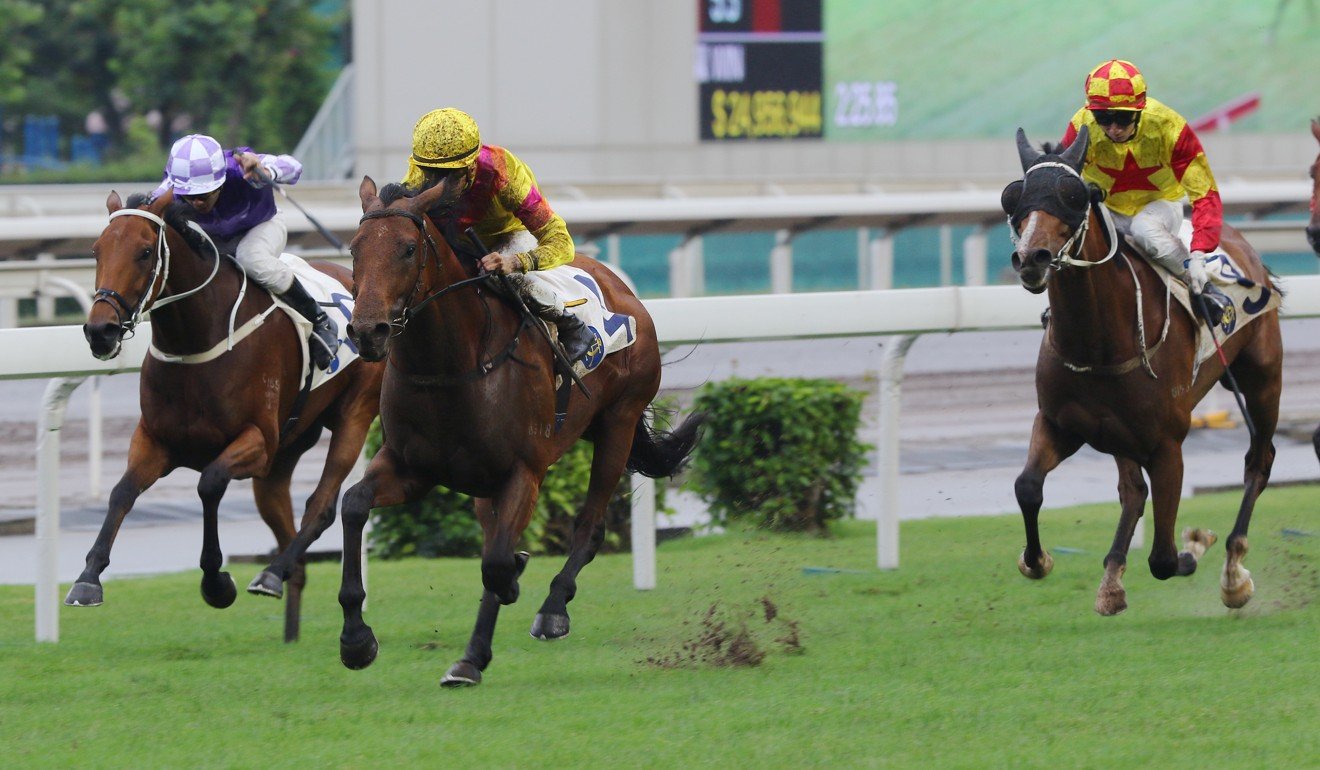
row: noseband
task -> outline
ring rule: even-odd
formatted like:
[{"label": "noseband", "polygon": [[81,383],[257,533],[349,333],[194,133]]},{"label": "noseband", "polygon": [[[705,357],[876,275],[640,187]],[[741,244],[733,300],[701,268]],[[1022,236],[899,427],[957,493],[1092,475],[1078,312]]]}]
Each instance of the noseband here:
[{"label": "noseband", "polygon": [[142,317],[151,311],[188,297],[204,289],[215,277],[219,269],[220,253],[211,238],[194,221],[187,224],[203,236],[215,254],[213,270],[209,277],[195,288],[181,294],[159,297],[148,305],[153,293],[153,289],[159,279],[162,293],[169,277],[171,252],[166,237],[167,222],[159,216],[149,211],[133,208],[121,208],[108,215],[111,220],[121,216],[134,216],[146,219],[157,226],[156,262],[151,279],[136,306],[132,306],[120,293],[105,287],[98,288],[93,295],[93,303],[106,302],[116,314],[117,323],[122,330],[121,337],[125,339],[131,338]]},{"label": "noseband", "polygon": [[[404,308],[398,317],[388,323],[396,330],[389,336],[394,337],[402,333],[408,323],[422,308],[450,291],[486,280],[488,276],[484,274],[452,283],[426,297],[415,305],[411,303],[421,287],[424,259],[423,264],[419,264],[418,276]],[[364,213],[359,222],[359,226],[368,220],[399,216],[409,219],[418,229],[436,262],[437,270],[440,270],[438,247],[426,228],[426,224],[422,217],[410,211],[394,208],[384,208]]]},{"label": "noseband", "polygon": [[[1089,268],[1103,264],[1111,260],[1118,253],[1118,242],[1114,222],[1106,206],[1088,200],[1088,211],[1095,210],[1105,226],[1109,246],[1109,250],[1105,257],[1096,261],[1079,259],[1085,244],[1085,238],[1090,226],[1090,215],[1084,215],[1079,225],[1050,260],[1050,266],[1058,271],[1070,266]],[[1045,168],[1057,168],[1062,169],[1084,183],[1079,172],[1066,163],[1055,161],[1048,161],[1034,165],[1024,173],[1024,182],[1031,172]],[[1016,251],[1019,244],[1019,236],[1013,224],[1013,215],[1009,214],[1008,219],[1010,238]]]}]

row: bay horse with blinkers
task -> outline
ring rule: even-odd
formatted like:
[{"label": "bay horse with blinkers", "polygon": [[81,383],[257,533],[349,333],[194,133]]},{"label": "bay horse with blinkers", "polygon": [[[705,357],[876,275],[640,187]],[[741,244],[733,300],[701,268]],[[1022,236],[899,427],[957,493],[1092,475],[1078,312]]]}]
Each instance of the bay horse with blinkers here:
[{"label": "bay horse with blinkers", "polygon": [[[1170,301],[1156,270],[1130,246],[1120,241],[1103,206],[1103,192],[1080,177],[1090,135],[1086,131],[1062,154],[1044,154],[1031,146],[1020,128],[1016,137],[1024,178],[1007,186],[1001,199],[1017,246],[1011,259],[1022,285],[1032,293],[1049,292],[1050,319],[1043,338],[1036,371],[1038,405],[1026,464],[1014,487],[1026,529],[1026,546],[1017,564],[1023,575],[1038,580],[1051,572],[1052,558],[1041,546],[1037,521],[1045,476],[1084,444],[1114,456],[1119,471],[1120,521],[1108,554],[1095,608],[1102,615],[1115,615],[1127,607],[1122,581],[1130,540],[1143,512],[1148,490],[1141,471],[1148,475],[1154,510],[1154,542],[1148,559],[1151,572],[1158,579],[1191,574],[1215,535],[1205,530],[1185,529],[1183,552],[1176,551],[1174,535],[1183,477],[1182,443],[1189,430],[1191,410],[1224,374],[1224,366],[1213,355],[1195,368],[1197,321]],[[1221,600],[1232,609],[1249,601],[1255,587],[1243,563],[1248,548],[1247,533],[1255,501],[1267,485],[1275,452],[1272,439],[1276,426],[1281,383],[1282,349],[1277,310],[1257,317],[1222,343],[1223,353],[1241,389],[1256,431],[1245,457],[1245,490],[1235,523],[1225,543],[1226,560],[1221,579]],[[1235,229],[1224,225],[1220,242],[1259,290],[1262,305],[1277,288],[1256,253]]]},{"label": "bay horse with blinkers", "polygon": [[594,444],[587,499],[576,517],[568,557],[533,622],[531,634],[544,640],[569,634],[568,602],[575,596],[577,574],[593,558],[603,538],[602,516],[625,467],[652,477],[670,476],[682,465],[696,443],[702,414],[690,415],[672,434],[652,429],[646,412],[660,384],[660,358],[654,325],[642,303],[608,267],[579,254],[571,264],[585,271],[599,288],[608,310],[636,318],[637,342],[607,357],[583,379],[592,396],[572,390],[562,428],[555,425],[555,367],[550,348],[509,303],[493,293],[474,261],[461,262],[428,213],[445,195],[443,183],[407,199],[394,184],[377,194],[376,184],[367,176],[359,188],[364,215],[353,243],[355,316],[347,332],[367,360],[388,360],[381,407],[383,444],[361,481],[344,496],[345,559],[340,601],[345,612],[340,657],[347,668],[360,669],[374,661],[378,647],[373,631],[362,621],[363,586],[357,547],[370,509],[417,500],[438,483],[472,496],[484,536],[481,564],[483,592],[475,626],[465,652],[442,679],[442,686],[477,685],[492,656],[491,643],[500,606],[516,601],[527,554],[514,549],[529,520],[546,469],[582,436]]},{"label": "bay horse with blinkers", "polygon": [[[231,479],[252,478],[256,505],[282,552],[295,538],[290,482],[296,463],[328,427],[333,434],[319,483],[307,502],[301,525],[312,540],[332,521],[340,487],[357,460],[370,425],[378,411],[383,365],[357,360],[306,396],[294,421],[289,420],[305,381],[299,332],[282,311],[258,319],[273,308],[269,293],[249,286],[242,269],[187,219],[189,211],[168,192],[149,205],[124,207],[117,192],[106,199],[111,220],[93,246],[98,290],[83,329],[93,354],[104,360],[119,354],[122,339],[150,311],[152,344],[162,354],[211,359],[195,363],[165,361],[148,354],[140,372],[141,417],[130,443],[127,471],[112,490],[104,523],[65,604],[91,607],[104,601],[100,580],[120,525],[140,494],[172,470],[184,466],[201,472],[197,489],[203,507],[202,596],[211,607],[228,607],[237,597],[233,579],[223,570],[217,523],[219,503]],[[305,573],[301,550],[275,580],[249,590],[280,597],[285,579],[290,582],[285,611],[285,641],[297,640]],[[345,285],[345,300],[352,275],[347,269],[327,263],[313,265]],[[231,328],[242,328],[251,320],[256,329],[226,350]]]}]

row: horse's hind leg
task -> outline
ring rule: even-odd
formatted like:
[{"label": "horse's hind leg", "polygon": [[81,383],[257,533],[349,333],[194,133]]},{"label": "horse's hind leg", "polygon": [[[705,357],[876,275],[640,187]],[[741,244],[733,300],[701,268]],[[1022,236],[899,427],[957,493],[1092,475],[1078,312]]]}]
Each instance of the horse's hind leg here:
[{"label": "horse's hind leg", "polygon": [[1041,579],[1048,575],[1053,565],[1052,558],[1041,546],[1038,528],[1038,516],[1043,500],[1043,483],[1046,475],[1079,449],[1082,443],[1081,438],[1065,433],[1038,412],[1034,422],[1026,466],[1015,482],[1015,494],[1023,516],[1027,543],[1018,561],[1019,571],[1028,578]]},{"label": "horse's hind leg", "polygon": [[[295,462],[277,461],[265,478],[253,478],[254,498],[262,518],[275,536],[278,550],[284,552],[295,535],[293,525],[293,509],[290,491],[291,476]],[[290,580],[290,589],[285,597],[285,617],[284,642],[292,642],[298,640],[301,590],[306,578],[298,568],[295,577]]]},{"label": "horse's hind leg", "polygon": [[231,605],[236,597],[236,588],[229,574],[220,570],[223,560],[218,537],[218,505],[232,478],[249,477],[267,465],[267,446],[264,436],[256,426],[248,425],[218,458],[203,469],[197,488],[203,505],[203,546],[199,562],[202,570],[201,593],[208,604],[217,608],[225,608]]},{"label": "horse's hind leg", "polygon": [[1119,522],[1111,548],[1104,560],[1105,573],[1097,595],[1095,611],[1102,616],[1117,615],[1127,608],[1125,589],[1122,584],[1122,577],[1125,571],[1127,556],[1133,535],[1143,513],[1148,491],[1140,466],[1133,461],[1125,458],[1115,457],[1119,478],[1118,489],[1122,510]]},{"label": "horse's hind leg", "polygon": [[1256,501],[1268,484],[1275,455],[1272,439],[1277,425],[1279,399],[1281,388],[1280,356],[1269,355],[1270,349],[1277,349],[1277,341],[1273,347],[1263,344],[1254,349],[1244,350],[1233,363],[1232,370],[1243,392],[1248,412],[1252,418],[1255,434],[1245,458],[1244,469],[1244,493],[1234,526],[1225,543],[1226,559],[1221,579],[1221,600],[1228,608],[1240,608],[1248,602],[1254,593],[1254,585],[1249,572],[1243,565],[1248,549],[1247,533]]},{"label": "horse's hind leg", "polygon": [[563,638],[568,635],[571,626],[566,604],[574,598],[577,586],[576,579],[582,568],[592,561],[604,538],[605,532],[602,522],[606,508],[617,486],[626,465],[637,420],[635,414],[622,418],[597,421],[602,426],[595,436],[589,486],[584,506],[574,519],[569,551],[564,567],[552,580],[550,590],[532,624],[530,632],[533,637],[544,640]]},{"label": "horse's hind leg", "polygon": [[111,492],[107,513],[100,531],[86,558],[85,568],[67,594],[64,603],[71,606],[96,606],[103,603],[103,588],[100,582],[100,575],[108,567],[110,551],[123,520],[141,494],[169,470],[169,458],[166,450],[146,433],[140,423],[131,441],[126,472]]}]

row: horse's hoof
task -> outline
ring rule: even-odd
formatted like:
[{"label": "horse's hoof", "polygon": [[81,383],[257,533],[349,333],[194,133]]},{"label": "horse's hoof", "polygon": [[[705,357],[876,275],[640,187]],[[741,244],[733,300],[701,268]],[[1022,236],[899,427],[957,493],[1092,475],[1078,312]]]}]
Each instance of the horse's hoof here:
[{"label": "horse's hoof", "polygon": [[283,594],[283,581],[273,573],[268,570],[263,570],[249,585],[246,590],[251,594],[268,596],[280,599]]},{"label": "horse's hoof", "polygon": [[1210,529],[1186,527],[1181,534],[1183,545],[1182,551],[1191,553],[1194,558],[1199,560],[1209,548],[1217,542],[1217,535]]},{"label": "horse's hoof", "polygon": [[237,594],[236,586],[231,576],[226,572],[219,572],[209,575],[204,575],[201,582],[201,592],[205,601],[211,606],[220,609],[228,608],[235,601]]},{"label": "horse's hoof", "polygon": [[360,670],[369,666],[376,658],[378,651],[378,644],[373,632],[369,626],[364,626],[357,639],[351,640],[341,635],[341,661],[343,665],[352,670]]},{"label": "horse's hoof", "polygon": [[1126,595],[1124,590],[1110,591],[1102,589],[1096,598],[1095,610],[1099,615],[1107,617],[1118,615],[1127,609]]},{"label": "horse's hoof", "polygon": [[440,685],[447,688],[469,687],[480,684],[482,677],[481,671],[473,664],[462,659],[451,667],[441,680]]},{"label": "horse's hoof", "polygon": [[1254,594],[1254,583],[1249,571],[1244,568],[1240,571],[1245,579],[1240,581],[1234,586],[1228,585],[1226,580],[1221,580],[1221,598],[1224,605],[1231,609],[1237,609],[1246,605]]},{"label": "horse's hoof", "polygon": [[566,637],[569,633],[570,620],[567,614],[550,614],[538,613],[535,617],[530,630],[531,637],[542,640],[554,640]]},{"label": "horse's hoof", "polygon": [[1027,564],[1025,558],[1026,553],[1024,549],[1018,560],[1018,568],[1022,575],[1028,578],[1035,580],[1042,579],[1052,572],[1053,564],[1053,560],[1048,551],[1042,551],[1040,560],[1039,567],[1034,569]]},{"label": "horse's hoof", "polygon": [[103,588],[99,583],[75,582],[64,599],[64,605],[89,607],[103,605]]}]

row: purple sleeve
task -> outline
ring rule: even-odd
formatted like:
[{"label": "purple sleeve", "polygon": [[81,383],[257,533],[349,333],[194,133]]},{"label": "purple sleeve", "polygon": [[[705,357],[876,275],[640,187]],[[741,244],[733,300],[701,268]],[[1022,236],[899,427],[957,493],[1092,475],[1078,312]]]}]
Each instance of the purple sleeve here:
[{"label": "purple sleeve", "polygon": [[301,163],[290,155],[276,155],[257,153],[261,165],[274,180],[282,184],[295,184],[299,179],[303,170]]}]

